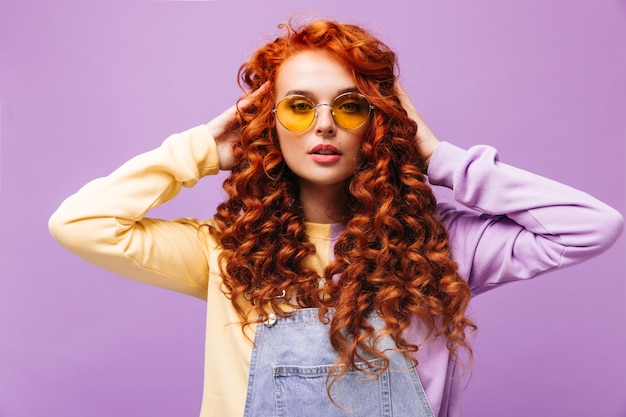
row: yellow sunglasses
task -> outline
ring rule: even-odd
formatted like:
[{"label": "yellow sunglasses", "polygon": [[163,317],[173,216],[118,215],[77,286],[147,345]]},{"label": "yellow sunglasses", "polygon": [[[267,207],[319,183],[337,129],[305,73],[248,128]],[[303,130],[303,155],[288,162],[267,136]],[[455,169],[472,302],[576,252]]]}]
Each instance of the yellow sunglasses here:
[{"label": "yellow sunglasses", "polygon": [[359,93],[353,92],[349,92],[338,95],[330,104],[323,103],[315,104],[308,96],[298,95],[290,95],[283,98],[277,103],[273,111],[281,125],[287,129],[294,132],[300,132],[309,128],[317,116],[317,108],[321,106],[326,106],[330,107],[332,116],[336,124],[342,128],[348,130],[356,129],[362,126],[368,119],[372,111],[373,107],[366,97]]}]

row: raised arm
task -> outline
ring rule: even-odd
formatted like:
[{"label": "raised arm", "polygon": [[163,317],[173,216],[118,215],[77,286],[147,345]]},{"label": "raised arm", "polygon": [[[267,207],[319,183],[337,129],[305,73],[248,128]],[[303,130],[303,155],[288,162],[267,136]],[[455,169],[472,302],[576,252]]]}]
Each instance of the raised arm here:
[{"label": "raised arm", "polygon": [[467,151],[443,142],[433,156],[429,169],[429,178],[431,183],[452,188],[455,200],[472,210],[459,210],[446,205],[442,209],[442,217],[447,225],[453,244],[453,253],[475,294],[479,293],[501,283],[530,278],[553,269],[578,263],[598,255],[610,247],[622,232],[624,220],[620,213],[584,192],[500,162],[496,150],[486,146],[476,146]]},{"label": "raised arm", "polygon": [[169,221],[144,217],[149,210],[175,197],[183,186],[192,187],[202,176],[217,173],[219,168],[216,146],[207,126],[203,125],[169,137],[159,148],[135,157],[107,176],[93,180],[63,202],[49,220],[50,232],[58,242],[73,253],[98,266],[124,276],[151,284],[203,298],[206,292],[208,271],[206,259],[206,246],[199,238],[199,221],[192,219]]},{"label": "raised arm", "polygon": [[551,270],[580,262],[598,255],[610,247],[622,232],[624,220],[620,213],[584,192],[500,162],[496,150],[487,146],[476,146],[467,151],[445,142],[439,142],[421,118],[405,91],[398,86],[400,97],[407,112],[418,124],[417,144],[426,166],[430,184],[452,188],[454,199],[467,209],[445,204],[440,205],[440,214],[448,228],[453,256],[459,265],[461,275],[467,279],[475,295],[500,284],[533,277]]},{"label": "raised arm", "polygon": [[[192,187],[203,176],[217,173],[219,169],[230,169],[232,162],[232,145],[239,137],[237,110],[234,105],[207,124],[170,137],[158,148],[135,157],[106,177],[93,180],[63,202],[49,220],[50,232],[59,243],[77,255],[105,269],[130,278],[202,298],[206,297],[208,270],[207,261],[211,245],[215,244],[209,236],[199,231],[202,221],[195,219],[161,220],[145,217],[149,210],[175,197],[183,186]],[[255,95],[264,93],[267,87],[262,87],[250,96],[239,101],[239,110],[245,110],[253,101]]]}]

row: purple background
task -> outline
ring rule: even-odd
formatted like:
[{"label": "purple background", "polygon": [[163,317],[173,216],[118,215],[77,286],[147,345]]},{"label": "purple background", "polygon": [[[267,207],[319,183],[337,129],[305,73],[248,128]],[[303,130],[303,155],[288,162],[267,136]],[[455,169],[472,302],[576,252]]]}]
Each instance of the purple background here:
[{"label": "purple background", "polygon": [[[402,82],[437,135],[465,147],[484,142],[498,147],[503,160],[583,189],[624,212],[626,105],[626,4],[625,0],[423,1],[388,2],[319,0],[314,2],[276,1],[149,1],[75,2],[0,0],[0,412],[0,417],[55,416],[197,416],[201,400],[205,302],[107,274],[64,251],[48,236],[46,220],[62,200],[87,181],[106,174],[133,155],[157,146],[168,135],[209,120],[238,97],[235,71],[255,47],[272,38],[277,24],[299,9],[314,8],[327,17],[365,24],[399,52]],[[471,313],[479,325],[472,378],[464,400],[465,416],[626,416],[626,338],[624,237],[611,250],[594,260],[525,284],[514,284],[476,298]],[[221,195],[221,178],[210,178],[155,213],[160,216],[210,216]]]}]

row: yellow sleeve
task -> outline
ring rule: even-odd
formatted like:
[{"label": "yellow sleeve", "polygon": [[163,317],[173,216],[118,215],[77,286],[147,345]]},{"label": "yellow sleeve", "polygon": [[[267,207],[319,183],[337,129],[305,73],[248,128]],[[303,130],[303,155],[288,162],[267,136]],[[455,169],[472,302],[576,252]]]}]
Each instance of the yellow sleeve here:
[{"label": "yellow sleeve", "polygon": [[170,136],[159,148],[137,156],[127,162],[108,176],[91,181],[63,202],[49,220],[49,228],[52,235],[60,244],[75,254],[100,267],[135,280],[206,299],[208,272],[208,245],[214,247],[214,242],[207,242],[210,237],[198,230],[199,225],[206,223],[196,219],[163,220],[144,217],[149,210],[175,197],[183,186],[192,187],[203,176],[218,173],[219,165],[215,142],[206,126],[202,125],[182,133]]}]

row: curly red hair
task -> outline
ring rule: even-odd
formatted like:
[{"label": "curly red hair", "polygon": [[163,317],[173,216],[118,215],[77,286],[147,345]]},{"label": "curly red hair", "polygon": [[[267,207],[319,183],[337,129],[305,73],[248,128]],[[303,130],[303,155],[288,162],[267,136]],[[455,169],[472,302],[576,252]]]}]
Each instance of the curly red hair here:
[{"label": "curly red hair", "polygon": [[[330,323],[330,342],[340,357],[334,371],[341,375],[367,352],[388,362],[385,353],[375,348],[375,339],[388,334],[404,354],[412,360],[418,346],[408,343],[402,336],[412,317],[417,317],[429,327],[432,335],[445,335],[451,355],[457,358],[459,347],[471,351],[465,331],[476,328],[465,313],[470,297],[469,287],[458,274],[456,265],[450,256],[447,231],[436,215],[436,200],[424,177],[415,139],[417,126],[402,107],[396,88],[397,57],[385,44],[358,26],[322,20],[299,27],[280,25],[286,34],[258,49],[239,71],[240,83],[245,90],[254,91],[267,82],[274,83],[280,66],[289,58],[304,50],[321,49],[328,51],[352,71],[358,89],[375,107],[363,139],[356,171],[344,188],[349,209],[345,219],[345,230],[334,247],[335,260],[326,267],[323,279],[304,262],[315,252],[314,246],[307,241],[297,179],[285,164],[279,148],[273,109],[276,99],[273,91],[258,98],[253,107],[240,115],[242,123],[241,141],[234,146],[235,165],[223,185],[229,198],[218,207],[212,232],[223,246],[221,260],[225,291],[242,317],[245,325],[250,324],[241,302],[250,303],[263,320],[272,312],[284,317],[289,314],[278,301],[277,296],[286,293],[301,307],[318,307],[322,319],[331,307],[334,311]],[[377,332],[366,318],[376,311],[387,325]]]}]

